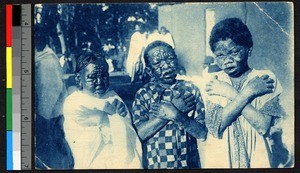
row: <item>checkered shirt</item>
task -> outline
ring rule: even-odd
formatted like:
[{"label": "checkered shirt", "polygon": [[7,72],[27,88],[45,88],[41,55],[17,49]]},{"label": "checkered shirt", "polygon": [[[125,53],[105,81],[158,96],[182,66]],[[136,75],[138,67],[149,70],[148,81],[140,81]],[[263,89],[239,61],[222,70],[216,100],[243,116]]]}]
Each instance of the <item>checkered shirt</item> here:
[{"label": "checkered shirt", "polygon": [[[144,166],[149,169],[165,169],[196,168],[200,168],[200,159],[198,153],[197,140],[189,134],[182,128],[170,120],[166,125],[147,141],[143,143],[143,150]],[[135,126],[138,126],[144,122],[149,120],[148,114],[152,103],[160,103],[161,100],[170,101],[173,99],[174,95],[191,93],[196,96],[196,108],[188,113],[188,116],[194,118],[198,122],[204,124],[204,106],[199,89],[189,82],[183,81],[181,80],[172,85],[170,89],[165,88],[156,82],[150,82],[140,89],[136,94],[135,100],[133,104],[133,122]]]}]

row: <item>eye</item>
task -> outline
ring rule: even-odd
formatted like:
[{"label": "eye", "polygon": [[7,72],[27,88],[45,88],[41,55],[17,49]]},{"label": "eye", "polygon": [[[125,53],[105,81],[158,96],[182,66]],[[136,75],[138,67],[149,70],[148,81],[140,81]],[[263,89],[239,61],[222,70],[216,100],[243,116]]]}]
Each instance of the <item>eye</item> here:
[{"label": "eye", "polygon": [[153,67],[157,67],[160,66],[160,62],[159,61],[155,62],[154,60],[153,65]]},{"label": "eye", "polygon": [[223,59],[225,56],[222,54],[218,55],[215,56],[219,59]]},{"label": "eye", "polygon": [[174,56],[170,55],[169,57],[168,55],[168,59],[174,59]]},{"label": "eye", "polygon": [[87,78],[86,81],[88,83],[93,83],[94,81],[94,79]]},{"label": "eye", "polygon": [[154,62],[153,65],[159,65],[161,63],[159,62]]},{"label": "eye", "polygon": [[91,76],[90,74],[90,78],[94,79],[95,77],[96,79],[96,74],[92,74]]},{"label": "eye", "polygon": [[235,50],[233,51],[232,51],[231,55],[235,56],[239,54],[239,51]]},{"label": "eye", "polygon": [[166,62],[168,63],[172,63],[176,61],[175,60],[171,58],[168,58]]}]

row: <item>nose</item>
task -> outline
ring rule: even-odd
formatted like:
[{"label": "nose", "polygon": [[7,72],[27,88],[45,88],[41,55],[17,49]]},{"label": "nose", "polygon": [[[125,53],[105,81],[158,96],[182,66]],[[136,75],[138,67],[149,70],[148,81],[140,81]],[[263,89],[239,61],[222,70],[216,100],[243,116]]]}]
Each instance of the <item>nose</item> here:
[{"label": "nose", "polygon": [[233,58],[229,55],[227,55],[224,59],[224,64],[231,63],[233,62]]},{"label": "nose", "polygon": [[98,85],[101,85],[102,81],[100,77],[98,77],[96,82],[97,82]]},{"label": "nose", "polygon": [[165,61],[161,62],[163,63],[163,66],[162,66],[164,69],[168,69],[169,68],[169,64]]},{"label": "nose", "polygon": [[99,78],[97,78],[95,86],[95,89],[98,90],[102,88],[102,80]]}]

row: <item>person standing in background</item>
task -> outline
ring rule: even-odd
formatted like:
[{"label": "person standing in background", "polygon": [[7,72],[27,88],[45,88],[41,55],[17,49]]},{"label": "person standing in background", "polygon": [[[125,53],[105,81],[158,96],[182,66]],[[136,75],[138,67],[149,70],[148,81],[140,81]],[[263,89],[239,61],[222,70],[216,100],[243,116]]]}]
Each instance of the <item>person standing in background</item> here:
[{"label": "person standing in background", "polygon": [[168,43],[174,50],[175,48],[175,43],[173,38],[171,34],[166,28],[167,27],[162,26],[160,29],[160,35],[161,35],[160,37],[161,41]]},{"label": "person standing in background", "polygon": [[63,126],[62,105],[66,95],[66,91],[62,76],[62,68],[56,55],[48,45],[48,36],[45,31],[45,28],[36,23],[34,35],[35,43],[35,112],[36,116],[35,123],[35,151],[36,169],[73,169],[74,163],[70,149],[65,139],[62,124]]},{"label": "person standing in background", "polygon": [[155,41],[156,40],[161,40],[161,35],[158,30],[159,29],[154,29],[151,33],[150,32],[146,42],[146,46],[145,47],[149,44]]},{"label": "person standing in background", "polygon": [[131,79],[131,82],[138,80],[142,75],[143,73],[144,64],[142,61],[143,57],[142,59],[143,50],[147,39],[147,32],[145,32],[144,25],[142,22],[141,24],[139,24],[135,25],[135,31],[131,37],[128,55],[127,57],[126,66],[127,73],[128,73]]}]

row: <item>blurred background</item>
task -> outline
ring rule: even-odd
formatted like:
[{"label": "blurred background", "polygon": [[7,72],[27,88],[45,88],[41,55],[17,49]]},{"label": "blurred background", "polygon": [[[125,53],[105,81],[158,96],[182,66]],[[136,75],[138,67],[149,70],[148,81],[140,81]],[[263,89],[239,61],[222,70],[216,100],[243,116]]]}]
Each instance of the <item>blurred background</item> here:
[{"label": "blurred background", "polygon": [[[147,80],[140,72],[137,78],[133,77],[125,62],[130,58],[130,50],[135,32],[142,38],[148,39],[168,34],[177,54],[182,74],[186,80],[191,80],[201,86],[206,77],[201,74],[207,66],[214,64],[213,55],[209,47],[208,42],[211,29],[217,22],[230,17],[238,17],[248,26],[252,34],[254,45],[252,54],[249,58],[250,66],[257,69],[268,69],[274,72],[282,85],[284,91],[281,97],[281,102],[287,113],[283,126],[283,139],[292,155],[294,151],[294,55],[293,4],[284,2],[243,2],[239,3],[151,3],[129,4],[111,4],[107,3],[95,4],[36,4],[35,9],[35,24],[45,25],[45,34],[48,34],[50,46],[58,56],[65,75],[65,83],[71,93],[75,85],[73,76],[75,71],[76,59],[81,50],[90,50],[106,58],[110,66],[110,80],[111,86],[122,98],[130,109],[136,92]],[[142,55],[142,49],[137,51]]]}]

